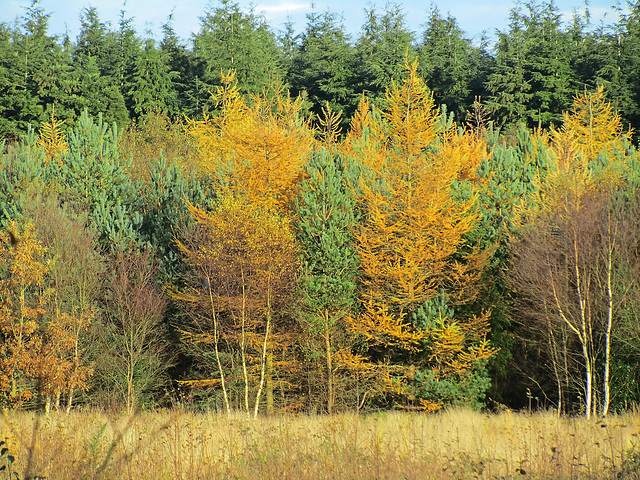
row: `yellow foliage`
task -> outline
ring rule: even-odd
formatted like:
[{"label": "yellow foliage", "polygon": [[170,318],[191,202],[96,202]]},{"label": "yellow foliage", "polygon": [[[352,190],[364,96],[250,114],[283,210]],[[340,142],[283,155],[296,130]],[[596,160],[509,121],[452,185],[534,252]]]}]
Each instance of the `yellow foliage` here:
[{"label": "yellow foliage", "polygon": [[321,107],[322,115],[319,119],[320,129],[320,134],[323,144],[329,151],[333,151],[338,141],[341,132],[340,125],[342,112],[334,112],[331,108],[328,101],[326,103],[326,107]]},{"label": "yellow foliage", "polygon": [[55,116],[55,110],[52,106],[51,118],[49,122],[44,122],[41,126],[37,145],[44,147],[45,155],[45,161],[48,162],[57,158],[59,163],[62,163],[60,155],[68,150],[68,145],[66,139],[66,134],[64,134],[61,128],[65,121],[59,121]]},{"label": "yellow foliage", "polygon": [[223,86],[219,88],[214,96],[221,112],[201,121],[187,120],[187,131],[196,139],[201,157],[201,168],[218,179],[225,195],[232,194],[269,209],[287,207],[296,193],[296,186],[302,177],[302,165],[312,146],[313,136],[306,123],[301,120],[301,99],[292,100],[282,86],[272,85],[266,88],[261,95],[252,97],[252,104],[248,106],[238,92],[234,75],[230,73],[223,77]]},{"label": "yellow foliage", "polygon": [[375,133],[389,135],[372,141],[379,146],[384,146],[384,162],[379,162],[375,172],[362,187],[363,202],[367,211],[367,217],[357,236],[365,293],[365,305],[371,299],[375,302],[391,302],[392,311],[401,313],[411,311],[438,293],[445,283],[462,285],[471,278],[461,263],[452,261],[452,255],[458,252],[466,234],[475,224],[477,217],[471,210],[476,198],[461,202],[452,197],[451,187],[453,182],[473,177],[479,164],[487,155],[486,143],[473,134],[455,129],[438,134],[433,102],[416,71],[417,65],[407,66],[408,76],[401,88],[394,84],[389,95],[389,111],[384,113],[385,127],[376,129]]},{"label": "yellow foliage", "polygon": [[[488,315],[458,323],[449,320],[436,330],[421,330],[408,321],[410,315],[444,289],[450,299],[458,303],[471,300],[477,295],[479,278],[490,254],[470,247],[462,254],[465,237],[477,223],[478,217],[474,211],[475,195],[463,201],[453,196],[453,183],[461,181],[475,181],[478,166],[488,155],[487,146],[482,136],[471,130],[459,129],[454,125],[448,129],[441,128],[431,94],[417,74],[417,62],[405,65],[407,76],[402,82],[393,83],[387,94],[388,109],[380,113],[370,110],[367,99],[363,97],[341,148],[344,153],[360,159],[364,171],[359,188],[365,218],[355,234],[361,263],[362,309],[357,318],[348,319],[349,331],[377,351],[384,351],[387,356],[426,355],[440,375],[462,375],[479,361],[496,353],[484,339],[488,331]],[[396,365],[394,375],[380,373],[380,378],[389,380],[378,384],[388,394],[401,397],[409,395],[409,381],[401,367]],[[427,401],[414,408],[431,411],[439,408],[439,404]],[[422,352],[426,338],[434,345],[430,352]]]},{"label": "yellow foliage", "polygon": [[[589,92],[585,89],[584,94],[575,96],[572,110],[563,114],[564,121],[561,131],[572,139],[583,163],[593,160],[598,154],[606,149],[614,148],[622,139],[631,140],[631,131],[624,133],[621,118],[618,113],[613,111],[610,103],[605,98],[603,86],[599,86],[595,92]],[[558,132],[552,129],[555,137]]]},{"label": "yellow foliage", "polygon": [[404,322],[404,315],[391,313],[388,306],[370,300],[363,307],[363,312],[356,318],[347,318],[350,332],[363,337],[370,346],[381,346],[385,348],[392,349],[398,348],[410,351],[417,351],[420,340],[424,337],[424,333],[413,329],[408,323]]},{"label": "yellow foliage", "polygon": [[27,388],[20,387],[24,380],[38,377],[38,358],[43,340],[40,329],[52,292],[44,286],[45,279],[49,271],[49,264],[43,259],[47,249],[37,240],[34,225],[26,224],[22,229],[15,221],[11,221],[7,230],[0,236],[0,267],[4,272],[0,284],[0,332],[4,340],[0,346],[0,391],[9,403],[19,404],[22,400],[32,397],[32,392]]},{"label": "yellow foliage", "polygon": [[[201,323],[198,331],[181,331],[182,338],[186,345],[213,345],[217,350],[220,346],[220,338],[224,337],[226,345],[239,352],[244,372],[247,391],[250,383],[264,377],[267,358],[272,359],[272,352],[279,351],[285,352],[292,339],[287,331],[282,333],[277,310],[292,294],[294,276],[297,268],[297,255],[294,237],[287,217],[256,202],[249,202],[245,196],[235,197],[230,194],[219,200],[215,211],[208,212],[192,205],[187,206],[198,227],[192,238],[177,240],[178,246],[200,280],[206,280],[206,287],[194,288],[185,293],[175,292],[173,298],[199,306],[206,316],[210,317],[209,323]],[[205,379],[187,383],[191,386],[215,385],[217,380]],[[224,389],[224,366],[219,363],[220,381]],[[284,363],[277,363],[282,370],[296,368]]]},{"label": "yellow foliage", "polygon": [[585,92],[575,97],[572,109],[563,115],[564,123],[560,129],[551,128],[549,135],[539,134],[550,154],[549,172],[544,179],[539,179],[540,186],[537,199],[529,204],[533,205],[528,212],[519,211],[525,223],[531,216],[547,214],[568,209],[581,208],[583,194],[590,189],[609,188],[617,183],[625,167],[625,142],[631,141],[631,131],[624,133],[620,116],[612,110],[611,106],[604,96],[603,88],[599,87],[595,92]]},{"label": "yellow foliage", "polygon": [[453,375],[461,376],[466,374],[478,361],[488,359],[498,351],[490,345],[486,337],[490,330],[489,317],[489,311],[480,316],[475,316],[463,322],[456,322],[450,319],[440,318],[438,325],[429,332],[432,342],[430,358],[438,377],[442,378]]},{"label": "yellow foliage", "polygon": [[397,163],[405,163],[407,167],[433,143],[436,137],[436,122],[437,116],[432,95],[428,90],[422,78],[417,74],[418,64],[417,60],[410,64],[406,63],[405,67],[407,74],[403,82],[399,84],[394,81],[386,94],[388,109],[383,113],[388,125],[388,142],[393,155],[399,156]]}]

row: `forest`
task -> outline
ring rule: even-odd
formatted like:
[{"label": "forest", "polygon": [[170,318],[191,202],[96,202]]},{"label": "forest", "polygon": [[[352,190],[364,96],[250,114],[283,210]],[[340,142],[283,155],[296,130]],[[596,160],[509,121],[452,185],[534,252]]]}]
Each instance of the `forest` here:
[{"label": "forest", "polygon": [[101,21],[97,8],[83,9],[77,39],[48,34],[48,14],[34,1],[23,17],[0,26],[0,407],[44,411],[88,406],[134,410],[176,406],[256,416],[281,412],[325,413],[395,409],[431,413],[447,407],[543,409],[592,417],[636,408],[640,399],[640,158],[637,148],[640,109],[640,2],[630,3],[613,24],[592,24],[588,13],[564,21],[556,4],[534,0],[513,5],[507,31],[499,32],[494,43],[469,41],[455,19],[433,7],[421,33],[407,29],[401,6],[369,7],[359,36],[351,38],[337,13],[313,11],[300,35],[290,23],[277,32],[260,15],[223,0],[204,11],[196,34],[186,41],[175,34],[169,14],[160,42],[136,32],[124,10],[116,26]]}]

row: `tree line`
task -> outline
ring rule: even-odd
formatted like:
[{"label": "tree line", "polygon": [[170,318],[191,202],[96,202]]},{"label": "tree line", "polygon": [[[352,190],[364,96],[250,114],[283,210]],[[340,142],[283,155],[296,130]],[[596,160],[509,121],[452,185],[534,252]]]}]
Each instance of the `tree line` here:
[{"label": "tree line", "polygon": [[[576,91],[557,121],[502,123],[491,103],[475,99],[464,113],[441,107],[420,59],[398,49],[396,72],[375,90],[360,92],[350,114],[344,105],[297,91],[281,77],[266,75],[247,84],[241,66],[218,71],[198,114],[178,116],[157,107],[127,118],[122,129],[107,110],[93,114],[87,107],[75,118],[63,116],[63,103],[46,104],[44,120],[24,119],[26,128],[7,136],[0,149],[0,213],[3,229],[0,250],[0,403],[15,408],[71,409],[75,404],[134,409],[181,404],[224,411],[241,410],[250,415],[288,411],[327,412],[381,408],[434,411],[446,405],[544,407],[591,416],[632,407],[640,398],[638,323],[638,155],[625,117],[608,97],[605,83]],[[223,3],[217,12],[238,6]]]},{"label": "tree line", "polygon": [[616,22],[593,24],[588,9],[565,21],[555,3],[535,0],[517,5],[511,10],[508,28],[498,32],[495,44],[490,46],[484,37],[475,42],[466,37],[455,18],[433,6],[420,33],[408,29],[401,6],[390,4],[384,8],[366,7],[366,21],[357,35],[350,36],[337,13],[312,10],[300,34],[290,22],[276,32],[258,12],[244,10],[230,0],[210,5],[200,18],[199,30],[186,40],[178,38],[172,26],[173,13],[162,26],[162,39],[138,35],[124,9],[116,26],[100,20],[98,9],[89,6],[80,12],[80,34],[75,38],[48,35],[48,15],[35,0],[22,18],[0,25],[0,47],[3,53],[0,74],[0,136],[14,139],[25,133],[28,124],[47,121],[55,104],[58,119],[75,121],[86,107],[92,116],[102,113],[106,122],[117,122],[121,128],[151,112],[163,112],[175,119],[181,115],[200,117],[215,110],[210,94],[221,81],[222,73],[235,69],[240,90],[245,95],[256,93],[271,80],[278,77],[294,97],[303,97],[306,111],[317,116],[328,101],[333,111],[342,112],[343,128],[351,118],[364,92],[378,108],[385,102],[385,87],[401,78],[403,61],[418,59],[420,73],[433,93],[436,106],[444,105],[461,122],[477,97],[484,101],[496,125],[504,126],[522,123],[532,129],[559,125],[576,92],[602,85],[608,98],[627,124],[638,126],[640,106],[638,78],[640,8],[638,2],[611,11]]}]

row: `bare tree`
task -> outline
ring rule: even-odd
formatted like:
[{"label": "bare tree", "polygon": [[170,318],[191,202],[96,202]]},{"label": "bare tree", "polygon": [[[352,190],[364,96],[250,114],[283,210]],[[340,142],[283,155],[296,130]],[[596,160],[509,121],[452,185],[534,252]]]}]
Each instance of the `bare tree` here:
[{"label": "bare tree", "polygon": [[166,382],[166,371],[170,364],[167,354],[166,343],[162,322],[164,318],[167,302],[163,292],[155,285],[155,275],[157,268],[149,251],[138,251],[134,249],[128,251],[119,251],[114,254],[112,261],[112,272],[107,281],[104,306],[105,322],[101,342],[106,354],[99,357],[96,367],[106,386],[124,400],[129,412],[139,407],[144,395],[156,390]]},{"label": "bare tree", "polygon": [[[563,389],[570,384],[579,385],[583,395],[584,409],[587,418],[599,412],[606,416],[610,403],[610,374],[612,332],[630,293],[630,284],[623,276],[619,264],[625,261],[627,276],[630,265],[638,265],[638,258],[630,252],[632,232],[637,230],[624,205],[608,193],[592,189],[582,193],[579,198],[567,198],[562,206],[537,218],[514,248],[515,256],[511,276],[511,283],[518,295],[517,302],[519,314],[539,330],[557,384],[559,409],[562,408]],[[575,366],[572,360],[579,355],[583,381],[578,381],[573,373]],[[574,343],[565,334],[569,332],[578,343]]]}]

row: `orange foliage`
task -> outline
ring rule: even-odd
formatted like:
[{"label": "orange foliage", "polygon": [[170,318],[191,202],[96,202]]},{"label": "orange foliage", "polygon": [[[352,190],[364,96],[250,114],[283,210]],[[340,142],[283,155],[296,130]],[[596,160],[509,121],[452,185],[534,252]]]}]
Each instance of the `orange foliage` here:
[{"label": "orange foliage", "polygon": [[[444,289],[449,298],[461,304],[477,296],[479,278],[489,255],[471,248],[461,254],[466,236],[479,220],[474,210],[475,196],[465,200],[454,198],[452,187],[455,181],[474,180],[477,167],[488,155],[486,143],[480,135],[457,127],[443,128],[431,96],[417,72],[417,63],[406,64],[407,76],[400,84],[394,83],[387,93],[388,108],[385,112],[368,111],[368,101],[363,97],[341,150],[360,159],[364,170],[359,187],[365,218],[356,234],[358,252],[361,260],[362,308],[360,315],[350,319],[350,331],[376,350],[391,358],[399,353],[419,355],[427,338],[433,345],[432,351],[425,353],[440,375],[463,375],[478,361],[489,357],[495,352],[484,339],[488,330],[487,313],[479,320],[474,318],[466,322],[447,322],[437,329],[421,330],[409,321],[409,315]],[[410,380],[400,367],[394,366],[395,370],[384,390],[394,395],[407,396]],[[430,411],[438,406],[426,400],[420,407]],[[476,328],[479,321],[483,328]]]},{"label": "orange foliage", "polygon": [[[220,346],[220,338],[225,338],[225,344],[239,349],[245,385],[245,409],[249,411],[249,389],[258,388],[254,408],[257,413],[261,391],[267,375],[267,363],[283,370],[291,368],[286,362],[274,363],[274,352],[285,352],[291,342],[290,333],[280,328],[279,311],[293,292],[297,260],[294,238],[287,218],[254,203],[248,203],[246,197],[236,198],[228,196],[221,199],[216,210],[210,213],[188,204],[192,216],[199,226],[193,238],[178,241],[178,245],[199,278],[206,280],[207,287],[194,288],[190,293],[175,294],[174,298],[194,304],[206,305],[211,322],[198,332],[183,332],[183,341],[192,344],[213,344],[217,350]],[[219,362],[220,381],[224,384],[225,367]],[[190,385],[204,385],[196,382]]]},{"label": "orange foliage", "polygon": [[33,397],[32,386],[24,381],[37,378],[40,374],[37,361],[43,340],[40,328],[47,310],[52,292],[46,288],[45,280],[49,270],[49,264],[43,259],[47,249],[36,239],[35,227],[28,223],[21,230],[16,222],[12,221],[7,231],[3,232],[0,243],[0,267],[4,271],[0,283],[0,331],[4,340],[0,346],[0,391],[8,403],[19,405],[22,401]]},{"label": "orange foliage", "polygon": [[235,197],[244,197],[250,202],[270,208],[286,208],[296,192],[296,186],[302,177],[302,165],[311,148],[313,139],[311,131],[301,117],[301,99],[292,100],[281,86],[270,85],[258,96],[251,97],[251,104],[247,105],[239,93],[233,72],[223,76],[223,86],[219,88],[214,96],[221,111],[216,115],[200,121],[188,120],[186,129],[197,141],[201,157],[201,168],[218,179],[226,195],[231,191]]},{"label": "orange foliage", "polygon": [[[77,352],[79,334],[89,325],[95,314],[94,310],[62,313],[56,307],[54,288],[48,287],[51,263],[46,258],[47,250],[37,238],[34,225],[28,223],[22,228],[13,220],[7,231],[2,234],[0,246],[0,267],[4,272],[0,285],[0,331],[4,339],[0,347],[0,390],[9,404],[19,405],[37,393],[49,398],[75,388],[86,389],[86,381],[93,371],[89,368],[80,364]],[[39,391],[32,391],[37,383]]]}]

